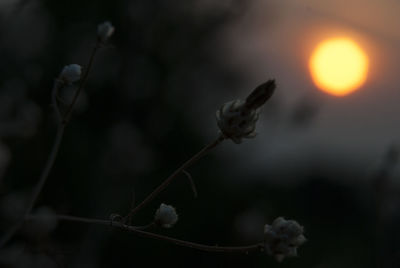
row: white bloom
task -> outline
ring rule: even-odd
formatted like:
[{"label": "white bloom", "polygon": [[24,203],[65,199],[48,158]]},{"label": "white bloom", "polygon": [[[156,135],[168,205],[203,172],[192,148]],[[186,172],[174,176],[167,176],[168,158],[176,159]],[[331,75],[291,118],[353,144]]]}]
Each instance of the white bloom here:
[{"label": "white bloom", "polygon": [[107,41],[111,36],[114,33],[115,29],[111,23],[112,22],[106,21],[98,25],[97,32],[98,37],[103,43]]},{"label": "white bloom", "polygon": [[217,123],[220,129],[226,138],[230,138],[237,144],[241,143],[241,138],[250,138],[255,137],[256,133],[255,134],[256,123],[258,119],[259,115],[259,110],[251,110],[246,114],[242,112],[245,106],[245,102],[241,100],[236,100],[224,104],[216,113]]},{"label": "white bloom", "polygon": [[165,228],[169,228],[173,226],[178,220],[178,216],[174,207],[166,204],[162,203],[157,211],[156,211],[154,219],[157,224]]},{"label": "white bloom", "polygon": [[264,239],[266,252],[270,255],[273,255],[278,262],[282,261],[286,257],[292,257],[297,256],[297,248],[301,245],[307,241],[303,233],[305,229],[294,220],[286,220],[282,217],[278,217],[271,225],[266,224],[264,228]]},{"label": "white bloom", "polygon": [[274,80],[270,80],[258,86],[245,100],[235,100],[224,104],[216,113],[216,117],[218,126],[225,137],[231,139],[236,143],[241,143],[242,138],[251,138],[256,135],[255,131],[256,125],[259,115],[259,109],[272,95],[276,86]]},{"label": "white bloom", "polygon": [[82,73],[82,68],[80,65],[76,64],[69,64],[71,65],[66,65],[61,72],[59,78],[66,83],[69,84],[73,83],[80,80]]}]

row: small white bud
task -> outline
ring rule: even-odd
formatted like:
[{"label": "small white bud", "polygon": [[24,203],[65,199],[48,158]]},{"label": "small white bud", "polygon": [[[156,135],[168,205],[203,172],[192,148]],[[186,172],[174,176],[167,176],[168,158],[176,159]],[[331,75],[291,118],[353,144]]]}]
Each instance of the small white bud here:
[{"label": "small white bud", "polygon": [[164,228],[171,228],[178,220],[178,216],[174,207],[166,204],[162,203],[155,213],[155,215],[154,219],[156,223],[157,224]]},{"label": "small white bud", "polygon": [[295,221],[293,220],[286,220],[282,217],[278,217],[271,225],[266,224],[264,228],[264,239],[266,252],[270,255],[274,256],[279,263],[286,257],[292,257],[297,256],[297,248],[306,242],[306,238],[303,234],[304,228]]},{"label": "small white bud", "polygon": [[225,137],[230,139],[237,144],[241,143],[242,138],[252,138],[256,136],[255,130],[257,121],[259,116],[259,109],[272,95],[276,86],[274,80],[270,80],[260,85],[247,97],[245,101],[241,100],[235,100],[224,104],[216,113],[216,117],[218,126]]},{"label": "small white bud", "polygon": [[106,21],[98,25],[97,32],[98,37],[100,41],[104,43],[111,37],[115,30],[115,29],[111,23],[112,22]]},{"label": "small white bud", "polygon": [[216,113],[217,124],[222,132],[226,138],[229,138],[237,144],[241,143],[242,138],[250,138],[255,137],[256,133],[255,134],[256,123],[258,119],[259,115],[259,110],[251,110],[246,113],[243,112],[245,108],[245,102],[241,100],[235,100],[222,105],[221,107]]},{"label": "small white bud", "polygon": [[81,77],[82,73],[82,68],[80,65],[76,64],[69,64],[71,65],[66,65],[61,72],[59,78],[64,82],[68,84],[70,84],[79,81]]}]

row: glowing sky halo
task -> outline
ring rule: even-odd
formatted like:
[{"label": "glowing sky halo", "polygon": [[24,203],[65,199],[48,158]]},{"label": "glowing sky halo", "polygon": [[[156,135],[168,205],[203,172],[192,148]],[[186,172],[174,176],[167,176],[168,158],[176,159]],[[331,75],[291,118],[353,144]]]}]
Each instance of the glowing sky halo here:
[{"label": "glowing sky halo", "polygon": [[313,51],[309,61],[309,67],[312,79],[317,87],[321,90],[335,96],[344,96],[349,94],[360,88],[366,81],[368,70],[369,60],[366,54],[358,44],[349,38],[341,37],[327,39],[318,44],[317,46]]}]

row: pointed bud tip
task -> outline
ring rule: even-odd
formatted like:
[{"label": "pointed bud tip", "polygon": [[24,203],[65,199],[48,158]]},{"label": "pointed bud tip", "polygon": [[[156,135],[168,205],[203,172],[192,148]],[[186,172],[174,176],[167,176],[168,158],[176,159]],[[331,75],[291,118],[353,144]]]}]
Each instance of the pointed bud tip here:
[{"label": "pointed bud tip", "polygon": [[273,94],[275,90],[276,86],[275,79],[271,79],[266,82],[262,84],[255,88],[251,94],[246,98],[246,104],[247,108],[252,109],[256,109],[262,106]]}]

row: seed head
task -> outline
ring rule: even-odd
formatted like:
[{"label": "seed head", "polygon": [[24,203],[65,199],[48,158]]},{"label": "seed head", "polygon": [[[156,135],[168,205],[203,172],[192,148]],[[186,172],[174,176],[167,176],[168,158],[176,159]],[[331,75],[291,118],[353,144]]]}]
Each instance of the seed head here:
[{"label": "seed head", "polygon": [[236,100],[223,104],[220,109],[217,110],[216,115],[217,123],[223,135],[238,144],[242,142],[242,138],[252,138],[256,136],[255,130],[257,121],[259,117],[259,109],[272,95],[276,86],[274,80],[270,80],[258,86],[245,100]]},{"label": "seed head", "polygon": [[155,223],[164,228],[171,228],[178,220],[178,216],[174,207],[166,204],[162,203],[155,213],[155,218],[154,216]]},{"label": "seed head", "polygon": [[282,216],[273,221],[272,225],[266,224],[264,228],[264,237],[265,249],[268,254],[274,256],[279,263],[286,257],[292,257],[297,256],[297,248],[307,241],[303,233],[305,229],[294,220],[285,220]]},{"label": "seed head", "polygon": [[71,84],[80,80],[82,73],[82,68],[80,65],[76,64],[69,64],[71,65],[66,65],[62,70],[59,76],[59,79],[65,83],[67,84]]}]

